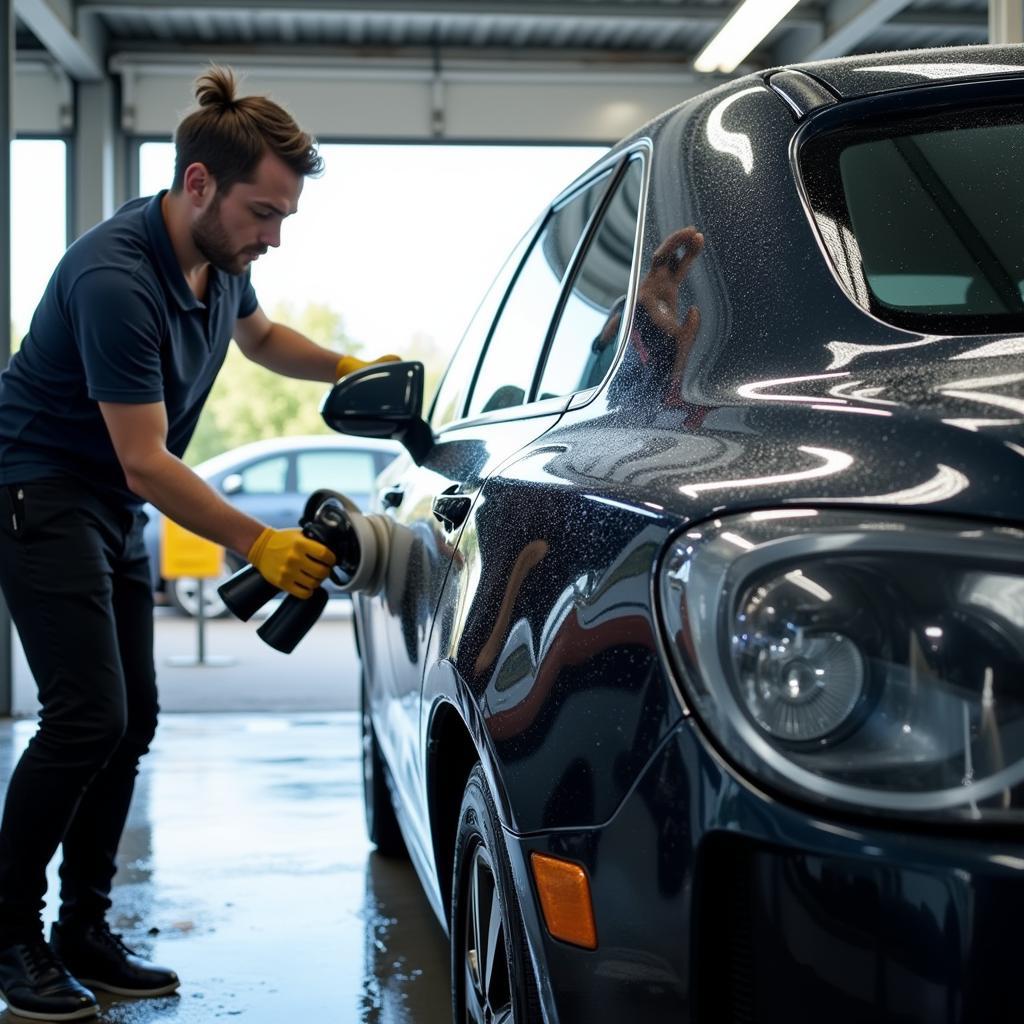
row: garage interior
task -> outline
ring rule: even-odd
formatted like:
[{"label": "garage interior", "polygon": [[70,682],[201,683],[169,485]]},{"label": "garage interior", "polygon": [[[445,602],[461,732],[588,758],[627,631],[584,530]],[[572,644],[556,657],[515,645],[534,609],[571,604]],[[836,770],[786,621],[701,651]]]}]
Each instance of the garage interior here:
[{"label": "garage interior", "polygon": [[[656,114],[732,77],[772,66],[861,53],[1024,40],[1023,0],[801,0],[732,72],[697,72],[693,63],[736,7],[734,0],[451,0],[444,2],[330,0],[177,0],[0,0],[1,133],[12,139],[59,139],[67,144],[66,242],[70,242],[138,194],[140,144],[167,139],[189,104],[194,77],[211,60],[245,71],[243,92],[273,94],[323,143],[611,144]],[[144,762],[115,882],[114,920],[131,944],[174,966],[185,980],[180,994],[142,1002],[104,998],[103,1021],[194,1021],[238,1017],[254,1024],[275,1021],[441,1022],[449,1019],[448,947],[408,866],[373,854],[363,831],[357,694],[358,668],[348,609],[340,603],[289,661],[256,645],[249,625],[216,622],[209,627],[211,649],[236,659],[229,669],[162,667],[168,657],[192,649],[192,627],[166,615],[158,623],[160,671],[164,684],[175,674],[155,748]],[[0,599],[0,783],[5,784],[35,726],[31,683]],[[18,257],[11,235],[11,165],[8,146],[0,156],[0,240],[8,270],[0,275],[0,367],[12,353],[10,268]]]}]

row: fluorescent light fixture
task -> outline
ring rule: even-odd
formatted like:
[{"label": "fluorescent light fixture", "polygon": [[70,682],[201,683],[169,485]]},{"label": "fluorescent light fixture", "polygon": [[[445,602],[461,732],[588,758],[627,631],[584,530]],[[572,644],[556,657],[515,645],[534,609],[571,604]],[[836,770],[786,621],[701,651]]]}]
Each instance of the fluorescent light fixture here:
[{"label": "fluorescent light fixture", "polygon": [[701,72],[721,71],[727,73],[732,72],[796,5],[799,0],[745,0],[726,22],[695,60],[694,68]]}]

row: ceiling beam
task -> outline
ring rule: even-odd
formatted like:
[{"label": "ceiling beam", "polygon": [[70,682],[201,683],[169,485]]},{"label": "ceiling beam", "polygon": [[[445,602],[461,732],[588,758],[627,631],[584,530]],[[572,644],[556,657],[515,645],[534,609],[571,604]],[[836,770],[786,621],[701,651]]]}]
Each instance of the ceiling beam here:
[{"label": "ceiling beam", "polygon": [[75,23],[74,12],[68,0],[14,0],[16,14],[63,70],[75,81],[99,81],[104,78],[103,29],[97,17],[88,15],[79,19],[77,33]]},{"label": "ceiling beam", "polygon": [[802,58],[808,62],[847,55],[882,25],[909,5],[912,0],[834,0],[826,12],[826,36]]},{"label": "ceiling beam", "polygon": [[[726,4],[719,8],[701,4],[623,3],[619,0],[595,0],[585,3],[538,0],[439,0],[385,0],[372,4],[365,0],[298,0],[283,7],[282,0],[180,0],[78,0],[77,7],[80,12],[103,14],[161,13],[193,8],[230,12],[249,11],[280,11],[379,17],[405,15],[423,18],[466,17],[485,18],[491,17],[599,20],[643,20],[678,24],[683,23],[715,29],[723,24],[735,5]],[[898,26],[927,28],[931,27],[976,29],[988,25],[987,14],[968,11],[905,11],[882,19]],[[816,29],[828,24],[835,25],[843,19],[837,16],[825,17],[825,12],[835,8],[835,4],[800,4],[784,19],[783,26]],[[876,0],[847,0],[854,10],[876,7]]]},{"label": "ceiling beam", "polygon": [[[623,3],[619,0],[593,0],[587,3],[551,2],[544,0],[440,0],[436,4],[417,0],[382,0],[378,4],[365,0],[297,0],[286,5],[287,13],[302,12],[374,17],[405,16],[427,19],[470,17],[475,19],[506,18],[546,20],[571,18],[583,21],[646,21],[677,25],[683,22],[715,29],[720,26],[731,11],[730,3],[717,8],[703,4]],[[197,7],[203,10],[250,11],[282,10],[282,0],[215,0],[213,4],[198,0],[184,0],[180,3],[169,0],[84,0],[79,9],[105,14],[151,13]],[[787,20],[788,24],[804,25],[817,24],[821,20],[813,11],[803,12],[799,7]]]}]

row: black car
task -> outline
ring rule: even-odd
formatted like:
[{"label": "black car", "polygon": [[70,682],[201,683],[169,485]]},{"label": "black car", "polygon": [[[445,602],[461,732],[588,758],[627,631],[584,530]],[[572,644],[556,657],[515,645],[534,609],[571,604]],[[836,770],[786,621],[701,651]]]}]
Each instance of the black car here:
[{"label": "black car", "polygon": [[410,452],[384,471],[381,499],[396,529],[386,588],[356,600],[364,676],[364,759],[369,833],[382,852],[408,851],[431,904],[451,936],[454,1018],[462,1022],[991,1022],[1018,1019],[1024,878],[1024,47],[882,54],[779,70],[733,81],[671,110],[617,147],[556,200],[512,256],[478,311],[423,422],[414,364],[376,368],[338,384],[324,414],[347,431],[404,438]]}]

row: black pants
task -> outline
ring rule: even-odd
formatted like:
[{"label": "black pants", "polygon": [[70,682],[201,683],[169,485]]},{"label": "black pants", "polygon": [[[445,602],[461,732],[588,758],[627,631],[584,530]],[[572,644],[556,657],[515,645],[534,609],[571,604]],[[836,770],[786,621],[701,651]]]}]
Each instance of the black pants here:
[{"label": "black pants", "polygon": [[0,827],[0,938],[40,928],[47,864],[62,842],[61,920],[100,918],[108,908],[118,844],[125,824],[139,762],[154,734],[158,710],[153,657],[153,606],[150,570],[141,534],[146,516],[77,481],[62,479],[0,486],[0,583],[38,687],[41,710],[39,726],[11,777]]}]

